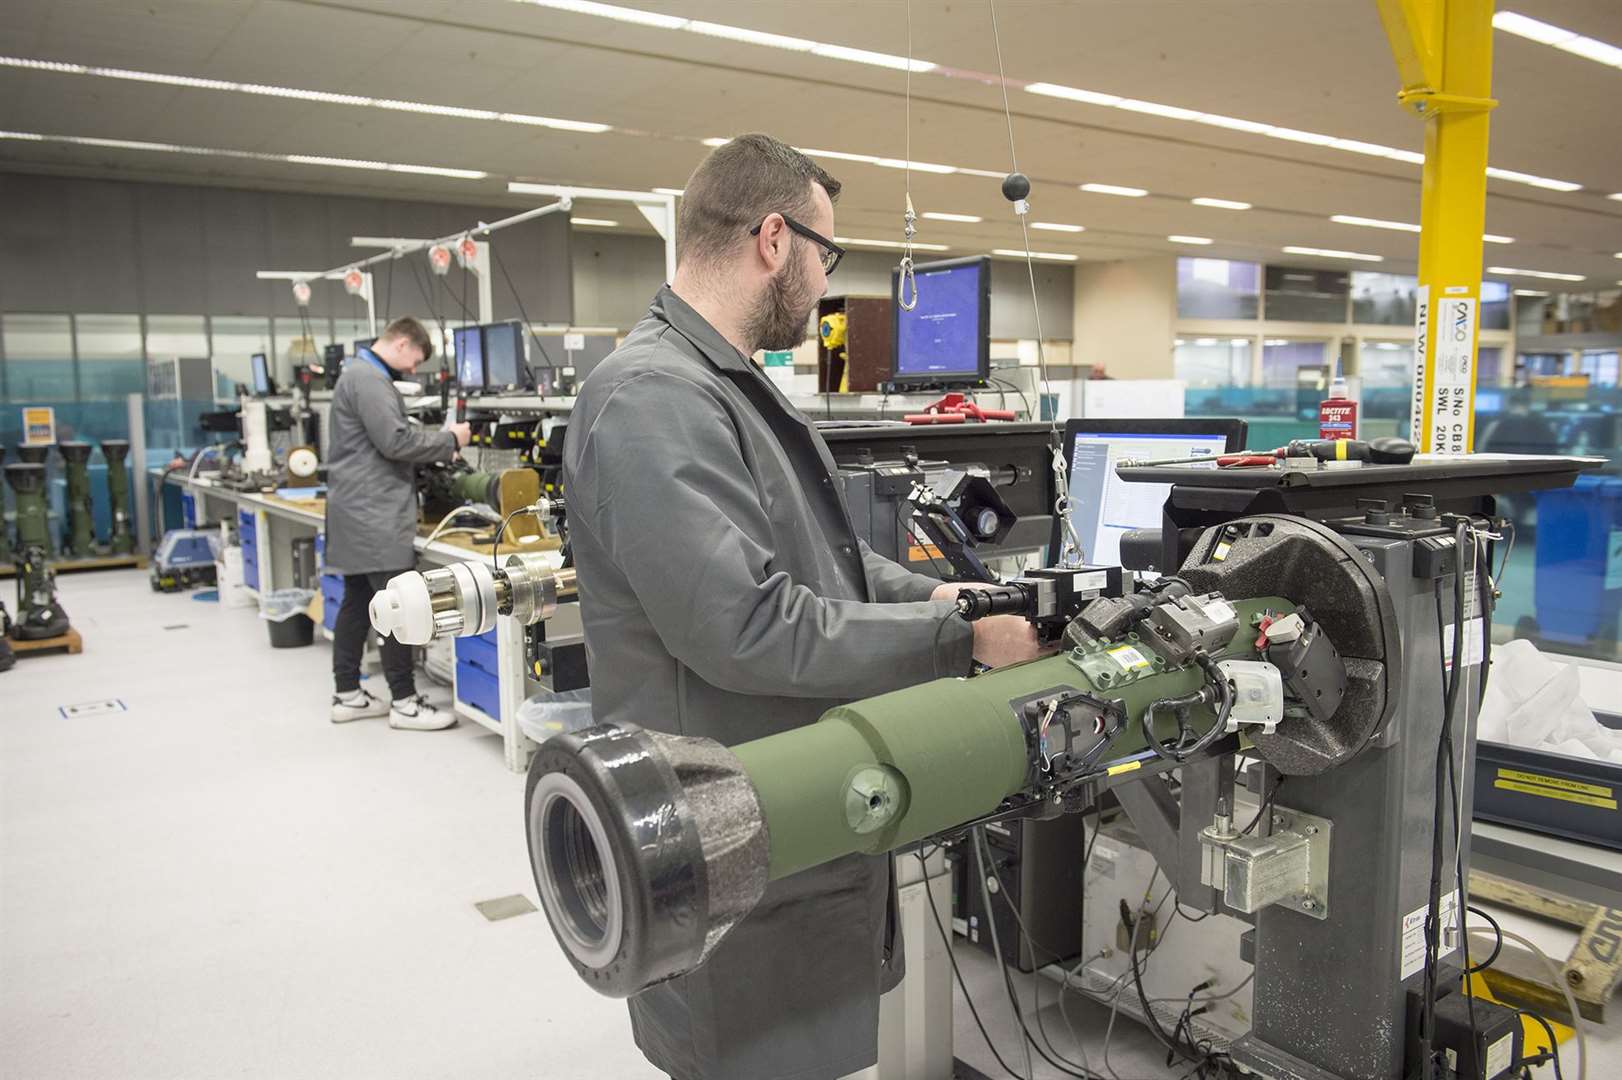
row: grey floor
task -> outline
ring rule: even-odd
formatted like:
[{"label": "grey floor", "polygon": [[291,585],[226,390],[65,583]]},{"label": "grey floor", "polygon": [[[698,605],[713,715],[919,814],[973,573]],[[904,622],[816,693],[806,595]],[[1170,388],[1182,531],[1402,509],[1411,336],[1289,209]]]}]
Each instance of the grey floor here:
[{"label": "grey floor", "polygon": [[[327,722],[328,646],[272,651],[255,613],[149,591],[144,573],[121,571],[62,577],[61,597],[86,643],[83,655],[29,658],[0,677],[0,1077],[128,1080],[234,1077],[295,1078],[529,1077],[630,1080],[657,1077],[631,1044],[624,1005],[587,992],[574,976],[539,913],[487,922],[475,902],[533,891],[523,841],[520,777],[504,770],[498,739],[474,726],[438,733],[394,733],[381,720],[334,727]],[[1011,1012],[993,961],[962,945],[956,953],[992,1038],[1016,1073],[1025,1071]],[[1110,1046],[1110,1063],[1121,1080],[1154,1080],[1177,1075],[1145,1031],[1123,1019]],[[958,1057],[990,1076],[1002,1076],[959,997],[955,1011]],[[1095,1070],[1101,1069],[1106,1009],[1073,998],[1070,1012]],[[1060,1052],[1075,1056],[1050,983],[1042,984],[1043,1021]],[[60,708],[107,699],[122,701],[128,711],[69,720]],[[1037,1060],[1035,1078],[1063,1075]]]}]

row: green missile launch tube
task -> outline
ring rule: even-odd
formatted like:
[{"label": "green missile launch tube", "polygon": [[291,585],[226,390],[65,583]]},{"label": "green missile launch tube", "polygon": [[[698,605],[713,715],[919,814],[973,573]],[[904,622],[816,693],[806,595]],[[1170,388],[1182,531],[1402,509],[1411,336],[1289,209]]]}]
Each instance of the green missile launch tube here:
[{"label": "green missile launch tube", "polygon": [[[1137,720],[1152,701],[1193,693],[1205,683],[1205,674],[1193,663],[1173,668],[1134,633],[1117,642],[1096,642],[1072,651],[968,679],[944,679],[831,709],[815,724],[733,747],[759,798],[770,842],[769,881],[857,852],[878,854],[902,847],[991,812],[1031,782],[1031,751],[1013,702],[1063,692],[1082,692],[1121,703],[1129,720],[1099,758],[1103,762],[1120,762],[1148,749]],[[1278,597],[1234,603],[1240,629],[1215,659],[1257,659],[1253,617],[1266,610],[1287,613],[1295,606]],[[1216,718],[1213,706],[1194,706],[1188,724],[1203,734]],[[1170,739],[1176,720],[1168,712],[1156,718],[1157,734]]]},{"label": "green missile launch tube", "polygon": [[127,440],[109,439],[100,443],[107,466],[107,483],[111,525],[108,541],[110,551],[116,555],[127,555],[134,551],[135,544],[131,526],[130,501],[130,483],[127,461],[130,447]]},{"label": "green missile launch tube", "polygon": [[5,463],[5,475],[15,495],[16,547],[19,552],[32,547],[48,550],[50,546],[46,494],[46,465],[20,461]]},{"label": "green missile launch tube", "polygon": [[88,463],[92,448],[90,444],[76,441],[60,442],[57,446],[65,464],[67,524],[65,531],[64,553],[77,558],[87,557],[91,554],[94,540],[92,518],[92,497],[88,471]]},{"label": "green missile launch tube", "polygon": [[[1128,634],[1108,641],[1088,641],[1060,654],[971,678],[944,679],[830,709],[817,723],[728,748],[707,739],[670,735],[629,725],[605,724],[546,740],[531,761],[526,801],[530,856],[547,919],[581,977],[605,995],[624,996],[695,968],[761,898],[768,882],[853,854],[880,855],[993,813],[1012,795],[1047,798],[1049,783],[1073,784],[1137,768],[1156,751],[1145,741],[1142,720],[1152,710],[1155,736],[1163,742],[1180,735],[1176,712],[1150,706],[1179,698],[1188,732],[1211,732],[1218,710],[1196,698],[1210,678],[1196,659],[1171,664],[1163,655],[1189,655]],[[1056,778],[1038,769],[1050,756],[1026,710],[1072,700],[1091,745]],[[1264,613],[1287,614],[1296,606],[1280,597],[1230,602],[1237,628],[1227,642],[1208,641],[1209,662],[1258,659],[1256,627]]]}]

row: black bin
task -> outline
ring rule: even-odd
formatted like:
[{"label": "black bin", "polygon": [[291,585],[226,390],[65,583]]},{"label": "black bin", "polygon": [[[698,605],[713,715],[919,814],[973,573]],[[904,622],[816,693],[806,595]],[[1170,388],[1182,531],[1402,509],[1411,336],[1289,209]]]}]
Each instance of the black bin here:
[{"label": "black bin", "polygon": [[273,648],[292,648],[312,645],[314,638],[314,623],[307,615],[297,614],[281,620],[266,620],[269,632],[270,643]]}]

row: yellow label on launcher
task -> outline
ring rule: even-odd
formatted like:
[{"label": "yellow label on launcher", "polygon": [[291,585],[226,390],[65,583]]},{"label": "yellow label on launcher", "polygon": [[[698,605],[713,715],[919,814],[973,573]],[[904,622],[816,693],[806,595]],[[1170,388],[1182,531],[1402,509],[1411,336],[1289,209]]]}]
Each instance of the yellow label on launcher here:
[{"label": "yellow label on launcher", "polygon": [[1109,656],[1126,671],[1146,669],[1151,666],[1149,660],[1135,647],[1127,645],[1112,648],[1106,651]]},{"label": "yellow label on launcher", "polygon": [[1554,788],[1606,798],[1614,797],[1615,792],[1611,787],[1568,779],[1502,768],[1498,768],[1497,775],[1499,779],[1508,780]]},{"label": "yellow label on launcher", "polygon": [[1618,809],[1618,804],[1615,800],[1537,785],[1499,779],[1494,782],[1495,789],[1512,791],[1524,794],[1560,800],[1614,811]]}]

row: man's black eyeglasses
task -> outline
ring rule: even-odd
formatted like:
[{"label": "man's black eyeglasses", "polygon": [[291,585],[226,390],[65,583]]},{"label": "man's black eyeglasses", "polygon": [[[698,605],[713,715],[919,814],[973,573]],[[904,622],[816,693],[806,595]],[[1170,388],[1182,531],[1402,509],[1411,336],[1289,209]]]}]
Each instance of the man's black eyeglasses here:
[{"label": "man's black eyeglasses", "polygon": [[[819,245],[822,250],[820,259],[825,275],[831,275],[846,253],[845,249],[785,214],[780,216],[791,230]],[[750,230],[750,236],[758,235],[764,225],[764,220]]]}]

